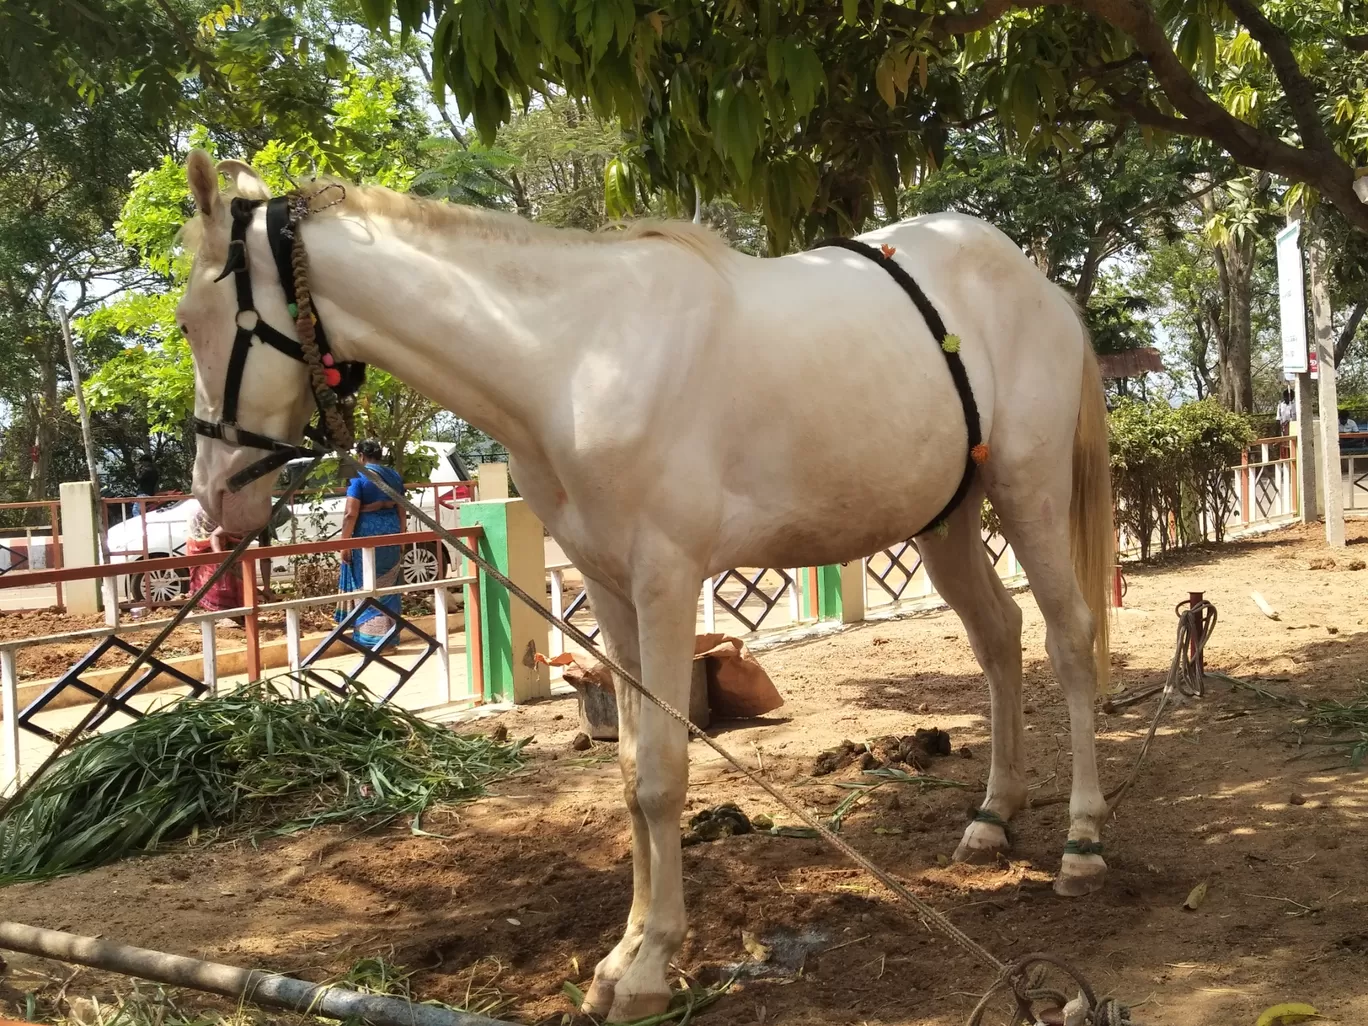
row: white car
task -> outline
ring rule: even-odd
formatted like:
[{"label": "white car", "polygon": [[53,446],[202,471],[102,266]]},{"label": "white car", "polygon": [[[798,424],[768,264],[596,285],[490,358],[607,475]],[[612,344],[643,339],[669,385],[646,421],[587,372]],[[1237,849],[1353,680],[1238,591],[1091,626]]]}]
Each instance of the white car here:
[{"label": "white car", "polygon": [[[107,539],[111,563],[135,562],[150,558],[184,555],[191,520],[201,507],[192,497],[129,518],[108,528]],[[345,497],[337,494],[314,502],[294,503],[273,529],[275,541],[279,545],[331,539],[340,533]],[[426,512],[445,511],[472,498],[472,489],[452,443],[424,442],[419,444],[434,449],[441,459],[429,478],[430,486],[409,491],[409,498]],[[183,568],[129,574],[121,580],[121,589],[131,601],[156,605],[176,603],[189,595],[189,572]],[[401,583],[414,584],[435,580],[439,565],[435,542],[405,547],[401,565]],[[292,572],[289,559],[273,559],[272,577]],[[454,526],[454,517],[438,518],[448,526]],[[421,529],[421,525],[408,524],[410,530]]]}]

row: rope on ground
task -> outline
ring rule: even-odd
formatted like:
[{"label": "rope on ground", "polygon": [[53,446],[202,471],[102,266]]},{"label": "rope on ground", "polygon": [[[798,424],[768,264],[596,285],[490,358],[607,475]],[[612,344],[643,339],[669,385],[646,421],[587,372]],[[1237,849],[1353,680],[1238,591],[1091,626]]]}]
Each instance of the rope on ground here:
[{"label": "rope on ground", "polygon": [[[375,472],[343,453],[339,455],[343,465],[362,474],[387,495],[550,624],[559,629],[597,659],[629,687],[671,717],[794,816],[884,886],[915,912],[924,925],[934,928],[998,974],[996,984],[980,1004],[981,1009],[1004,985],[1024,993],[1023,959],[1008,966],[952,923],[948,918],[846,842],[823,823],[725,749],[679,711],[650,691],[633,675],[602,651],[584,631],[554,614],[426,512],[412,503]],[[1128,1012],[1114,1002],[1100,1005],[1090,997],[1085,1018],[1078,1020],[1077,1026],[1116,1026],[1129,1021]],[[1054,956],[1034,955],[1032,965],[1043,962],[1059,966],[1083,987],[1085,996],[1093,993],[1079,973]],[[979,1019],[971,1018],[968,1026],[978,1026],[983,1012],[976,1010]],[[1112,1014],[1126,1016],[1113,1019],[1098,1017]]]},{"label": "rope on ground", "polygon": [[[1176,693],[1191,697],[1201,697],[1205,691],[1202,666],[1204,649],[1216,626],[1218,610],[1209,601],[1181,603],[1175,608],[1178,618],[1176,644],[1169,671],[1159,702],[1144,741],[1127,777],[1120,786],[1108,795],[1108,817],[1112,814],[1137,777],[1150,748],[1163,715]],[[1111,707],[1116,708],[1117,704],[1114,700]]]},{"label": "rope on ground", "polygon": [[[972,1011],[966,1026],[982,1026],[984,1018],[995,999],[1009,993],[1016,1003],[1016,1015],[1012,1023],[1036,1024],[1055,1024],[1059,1026],[1133,1026],[1129,1009],[1111,997],[1097,998],[1087,980],[1069,963],[1048,954],[1032,953],[1020,958],[1005,968],[993,985]],[[1063,992],[1042,985],[1046,972],[1053,967],[1070,977],[1078,987],[1079,996],[1071,1001]]]},{"label": "rope on ground", "polygon": [[[1216,607],[1209,602],[1203,601],[1194,606],[1185,601],[1174,608],[1178,618],[1176,646],[1165,684],[1138,689],[1110,698],[1103,703],[1103,712],[1112,713],[1145,700],[1157,694],[1161,695],[1146,737],[1126,779],[1103,796],[1108,803],[1108,817],[1114,812],[1124,794],[1134,782],[1150,748],[1160,722],[1174,694],[1179,693],[1189,697],[1201,697],[1205,692],[1205,676],[1212,676],[1232,680],[1224,675],[1205,671],[1203,664],[1204,649],[1215,628],[1217,617]],[[1039,808],[1069,801],[1068,794],[1030,800],[1027,808]]]}]

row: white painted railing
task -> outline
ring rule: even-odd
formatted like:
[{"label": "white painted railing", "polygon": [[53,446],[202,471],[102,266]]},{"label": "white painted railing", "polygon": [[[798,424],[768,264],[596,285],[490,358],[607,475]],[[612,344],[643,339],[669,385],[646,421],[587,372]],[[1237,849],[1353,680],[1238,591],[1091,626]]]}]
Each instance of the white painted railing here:
[{"label": "white painted railing", "polygon": [[[200,677],[210,694],[216,693],[223,672],[214,623],[225,618],[242,618],[244,625],[243,661],[248,679],[260,678],[263,665],[258,622],[262,613],[283,612],[286,626],[286,666],[298,672],[310,654],[303,652],[302,611],[309,608],[335,609],[340,604],[396,595],[431,593],[434,608],[435,674],[431,695],[412,707],[417,711],[465,703],[476,704],[483,700],[479,601],[468,601],[461,624],[454,623],[451,589],[472,585],[470,597],[478,597],[480,576],[477,568],[425,582],[381,587],[377,585],[376,548],[395,544],[399,537],[411,542],[435,541],[437,536],[416,532],[401,536],[379,536],[246,550],[241,568],[248,604],[230,609],[191,613],[181,622],[201,627]],[[65,642],[88,641],[95,644],[107,638],[132,639],[159,631],[170,619],[121,622],[114,581],[126,567],[108,565],[44,571],[41,582],[100,579],[105,593],[107,626],[0,642],[0,792],[12,788],[23,772],[18,654],[28,648]],[[363,576],[361,589],[266,603],[257,602],[255,560],[258,552],[266,558],[344,550],[360,550]],[[469,673],[462,688],[456,688],[451,660],[454,630],[471,656]],[[148,565],[188,568],[221,561],[225,554],[159,559]],[[481,529],[468,527],[457,530],[469,543],[478,538]],[[303,687],[297,675],[290,686],[297,696]],[[329,635],[320,634],[316,639],[316,652]]]}]

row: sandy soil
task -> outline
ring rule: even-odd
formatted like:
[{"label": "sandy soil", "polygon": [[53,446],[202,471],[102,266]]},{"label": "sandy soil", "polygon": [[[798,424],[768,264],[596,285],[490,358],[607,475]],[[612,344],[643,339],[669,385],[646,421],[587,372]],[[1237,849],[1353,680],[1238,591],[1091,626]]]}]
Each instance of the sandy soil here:
[{"label": "sandy soil", "polygon": [[[853,766],[832,777],[807,777],[814,756],[833,744],[938,725],[971,754],[936,760],[930,772],[966,783],[965,791],[883,786],[846,820],[845,835],[1003,959],[1044,948],[1076,963],[1099,989],[1138,1004],[1136,1020],[1155,1026],[1252,1023],[1262,1008],[1280,1001],[1308,1000],[1337,1023],[1368,1021],[1367,780],[1339,755],[1295,744],[1294,710],[1220,684],[1167,719],[1134,788],[1104,833],[1112,874],[1099,894],[1066,901],[1049,889],[1065,834],[1066,807],[1054,804],[1019,816],[1011,861],[989,868],[946,865],[987,772],[986,692],[957,618],[934,611],[761,653],[788,704],[766,721],[721,726],[719,740],[817,810],[828,813],[847,792],[832,783],[858,777]],[[497,796],[422,824],[445,838],[413,836],[405,824],[381,831],[334,829],[260,843],[181,850],[64,879],[0,891],[0,912],[5,918],[324,979],[376,953],[415,969],[419,995],[460,1001],[470,986],[492,985],[512,1000],[504,1018],[560,1023],[563,980],[584,981],[617,936],[630,902],[629,837],[610,748],[570,752],[576,722],[573,701],[557,699],[503,715],[512,734],[533,736],[526,772],[497,786]],[[817,841],[752,835],[689,847],[683,853],[692,929],[676,965],[699,976],[746,958],[740,935],[816,934],[800,976],[745,983],[698,1019],[712,1026],[837,1023],[958,1024],[990,980],[982,966],[911,919],[887,896]],[[1335,567],[1310,569],[1326,553],[1317,530],[1293,529],[1131,570],[1126,604],[1115,629],[1115,675],[1123,687],[1162,680],[1172,655],[1175,603],[1198,588],[1221,610],[1207,665],[1302,698],[1350,698],[1368,675],[1368,572],[1347,570],[1348,560],[1368,558],[1368,524],[1359,522]],[[1068,793],[1067,719],[1045,658],[1043,624],[1028,593],[1022,593],[1030,781],[1036,797]],[[695,742],[688,813],[731,799],[752,813],[778,813],[767,798]],[[1104,787],[1128,771],[1153,705],[1098,718]],[[1210,894],[1196,912],[1181,908],[1189,889],[1207,879]],[[1249,592],[1257,589],[1280,612],[1276,623],[1256,610]],[[68,993],[104,985],[88,973]]]}]

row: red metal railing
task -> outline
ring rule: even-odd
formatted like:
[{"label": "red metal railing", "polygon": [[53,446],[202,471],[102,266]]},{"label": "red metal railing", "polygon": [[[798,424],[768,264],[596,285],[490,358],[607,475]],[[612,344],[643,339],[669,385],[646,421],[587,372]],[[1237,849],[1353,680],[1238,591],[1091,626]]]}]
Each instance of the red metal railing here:
[{"label": "red metal railing", "polygon": [[[63,566],[60,530],[60,504],[58,500],[43,500],[41,501],[0,503],[0,511],[36,509],[46,510],[48,517],[49,539],[48,550],[51,555],[51,569],[59,569]],[[30,569],[13,569],[0,572],[0,580],[11,578],[17,581],[26,581],[29,575],[36,571]],[[26,532],[25,543],[26,561],[31,565],[33,527],[14,528]],[[55,590],[56,605],[59,610],[65,610],[64,598],[61,583],[57,582]],[[0,536],[0,544],[5,544],[5,540]],[[24,586],[12,583],[11,587]]]},{"label": "red metal railing", "polygon": [[[440,541],[434,531],[393,534],[264,547],[252,546],[243,555],[240,570],[243,577],[246,606],[241,610],[217,611],[212,616],[243,615],[247,644],[247,671],[252,680],[260,675],[259,612],[309,603],[302,599],[262,605],[257,598],[256,565],[259,558],[276,558]],[[459,584],[473,583],[467,594],[465,617],[468,650],[471,656],[470,694],[483,696],[483,680],[478,568],[470,565],[454,578],[439,578],[433,581],[389,589],[384,593],[427,590]],[[26,572],[21,581],[8,574],[0,578],[0,591],[29,586],[93,580],[104,581],[128,574],[132,564],[120,563],[86,567],[59,568]],[[149,559],[136,563],[138,573],[185,569],[221,564],[230,553],[212,552],[203,554]],[[454,529],[452,533],[474,548],[483,534],[482,528],[473,526]],[[82,633],[93,637],[109,633],[118,626],[117,604],[106,612],[110,627]],[[322,596],[317,601],[326,602],[330,597]]]},{"label": "red metal railing", "polygon": [[[117,496],[100,498],[101,529],[106,538],[112,525],[140,516],[140,546],[133,548],[126,547],[111,551],[111,555],[130,556],[136,555],[142,560],[148,560],[150,553],[148,522],[145,514],[166,508],[193,497],[190,493],[162,492],[151,496]],[[430,489],[434,491],[434,507],[448,507],[457,502],[466,501],[474,497],[474,482],[445,482],[436,484],[429,482],[405,482],[404,489],[409,494]],[[334,488],[321,491],[311,491],[307,495],[321,498],[336,498],[345,494],[345,489]],[[112,516],[113,511],[118,511],[118,517]],[[275,492],[277,498],[284,492]],[[136,504],[137,512],[132,511]]]}]

